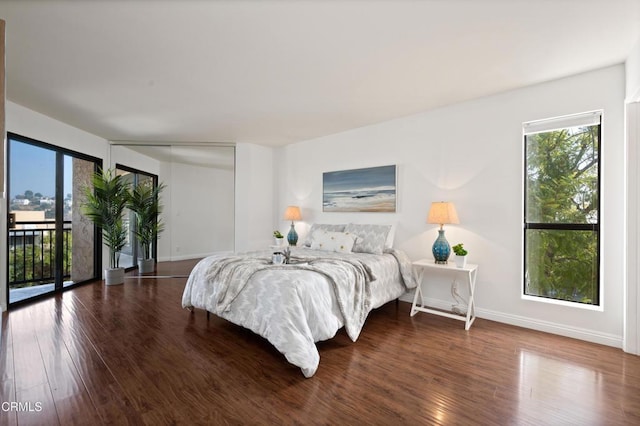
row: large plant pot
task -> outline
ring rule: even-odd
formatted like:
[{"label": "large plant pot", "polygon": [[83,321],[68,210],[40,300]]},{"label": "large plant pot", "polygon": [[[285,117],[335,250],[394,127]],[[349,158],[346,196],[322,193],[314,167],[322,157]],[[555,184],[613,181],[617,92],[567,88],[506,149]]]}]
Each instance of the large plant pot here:
[{"label": "large plant pot", "polygon": [[124,283],[125,269],[123,268],[115,268],[111,269],[105,269],[105,285],[119,285]]},{"label": "large plant pot", "polygon": [[141,274],[151,273],[154,272],[155,268],[155,260],[153,259],[139,259],[138,262],[138,273]]}]

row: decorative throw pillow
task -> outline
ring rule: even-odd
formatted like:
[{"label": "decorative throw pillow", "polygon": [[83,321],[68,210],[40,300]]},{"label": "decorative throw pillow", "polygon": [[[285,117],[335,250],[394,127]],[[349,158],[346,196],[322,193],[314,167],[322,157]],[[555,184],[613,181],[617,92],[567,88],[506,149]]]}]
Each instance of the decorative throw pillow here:
[{"label": "decorative throw pillow", "polygon": [[309,231],[308,236],[305,241],[304,246],[309,247],[311,246],[313,235],[315,231],[321,230],[333,232],[344,232],[346,225],[344,224],[317,224],[313,223]]},{"label": "decorative throw pillow", "polygon": [[352,251],[356,252],[376,254],[382,254],[385,248],[387,237],[391,229],[391,225],[372,225],[348,224],[344,231],[358,236]]},{"label": "decorative throw pillow", "polygon": [[312,235],[311,249],[343,253],[351,253],[355,242],[356,237],[354,235],[344,232],[337,232],[318,230]]}]

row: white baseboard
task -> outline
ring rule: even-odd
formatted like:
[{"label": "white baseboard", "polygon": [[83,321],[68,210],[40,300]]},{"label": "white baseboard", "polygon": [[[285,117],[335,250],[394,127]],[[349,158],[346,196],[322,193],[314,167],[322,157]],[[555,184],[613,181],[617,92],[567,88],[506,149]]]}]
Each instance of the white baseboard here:
[{"label": "white baseboard", "polygon": [[[535,330],[577,339],[618,348],[622,348],[623,344],[623,340],[622,336],[615,335],[582,328],[569,326],[552,322],[485,309],[480,309],[476,307],[476,313],[477,317],[493,321]],[[450,310],[453,302],[437,299],[425,298],[424,300],[426,305],[439,309]],[[412,303],[413,301],[413,292],[408,292],[399,299]]]},{"label": "white baseboard", "polygon": [[478,317],[494,321],[559,335],[618,348],[622,348],[623,342],[622,336],[610,334],[578,327],[569,326],[552,322],[504,313],[483,309],[476,309]]}]

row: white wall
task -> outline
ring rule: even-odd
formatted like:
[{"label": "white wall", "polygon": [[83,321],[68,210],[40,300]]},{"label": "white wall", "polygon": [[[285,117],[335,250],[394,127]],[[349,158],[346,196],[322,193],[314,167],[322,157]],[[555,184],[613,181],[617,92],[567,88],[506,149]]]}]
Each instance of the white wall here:
[{"label": "white wall", "polygon": [[264,249],[273,243],[272,234],[274,227],[274,207],[275,203],[274,192],[274,169],[276,161],[282,169],[290,166],[279,159],[274,160],[274,150],[268,147],[247,143],[238,143],[236,149],[235,212],[235,251],[257,250]]},{"label": "white wall", "polygon": [[640,164],[640,41],[639,38],[625,63],[626,77],[626,140],[627,164],[626,163],[627,201],[626,211],[627,215],[625,235],[627,251],[626,262],[625,293],[626,297],[625,304],[624,350],[631,353],[640,354],[640,292],[639,288],[640,278],[640,219],[640,188],[638,168]]},{"label": "white wall", "polygon": [[627,252],[626,261],[625,293],[626,297],[624,308],[625,321],[624,326],[624,351],[640,355],[640,317],[639,313],[640,301],[640,293],[639,289],[640,275],[640,177],[639,169],[640,165],[640,98],[638,102],[626,103],[627,153],[627,218],[626,223],[627,227],[625,231]]},{"label": "white wall", "polygon": [[638,39],[625,63],[626,75],[626,99],[629,101],[636,101],[640,100],[640,39]]},{"label": "white wall", "polygon": [[109,143],[104,139],[61,122],[12,102],[7,101],[7,131],[54,145],[103,159],[104,163],[108,165],[109,151]]},{"label": "white wall", "polygon": [[[277,149],[279,168],[277,175],[278,205],[275,211],[284,211],[285,205],[296,203],[302,207],[303,221],[297,228],[302,235],[313,222],[337,222],[397,223],[396,246],[406,251],[412,259],[431,257],[431,246],[437,235],[437,226],[425,224],[431,201],[447,200],[456,203],[461,225],[445,227],[450,243],[464,242],[470,252],[469,261],[480,264],[476,298],[478,313],[482,317],[621,347],[623,299],[624,143],[623,106],[625,83],[624,67],[620,65],[362,128]],[[523,153],[522,122],[594,110],[604,109],[602,156],[602,251],[603,311],[596,311],[522,300],[522,159]],[[322,172],[389,164],[398,164],[398,212],[394,214],[356,213],[322,213]],[[448,282],[427,288],[426,296],[437,304],[450,305]]]}]

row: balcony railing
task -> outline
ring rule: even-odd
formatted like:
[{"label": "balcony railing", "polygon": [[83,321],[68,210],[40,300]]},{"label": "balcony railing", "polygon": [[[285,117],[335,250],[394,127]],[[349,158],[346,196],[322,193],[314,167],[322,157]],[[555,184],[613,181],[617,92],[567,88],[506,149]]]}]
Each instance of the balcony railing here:
[{"label": "balcony railing", "polygon": [[[16,222],[16,228],[10,229],[8,233],[9,259],[9,289],[18,288],[54,282],[55,278],[56,235],[55,224],[50,221],[40,221],[38,222]],[[63,221],[63,279],[71,277],[72,248],[71,221]]]}]

